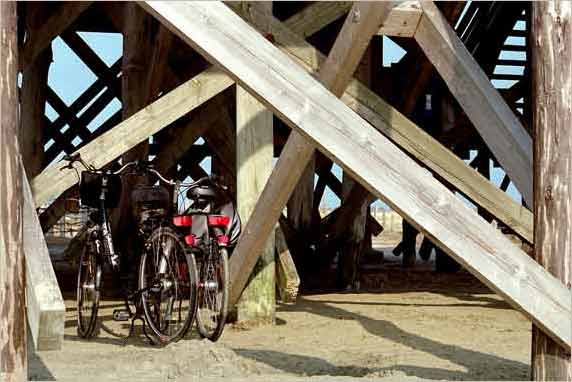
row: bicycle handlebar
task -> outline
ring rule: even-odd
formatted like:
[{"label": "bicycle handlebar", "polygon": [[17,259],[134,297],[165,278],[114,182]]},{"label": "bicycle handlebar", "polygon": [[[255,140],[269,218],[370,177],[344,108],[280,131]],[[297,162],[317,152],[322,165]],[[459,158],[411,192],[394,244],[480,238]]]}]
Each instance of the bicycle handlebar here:
[{"label": "bicycle handlebar", "polygon": [[[152,173],[163,182],[172,186],[177,186],[177,185],[190,188],[198,187],[208,180],[224,190],[228,190],[228,187],[220,183],[220,177],[213,175],[201,178],[191,183],[182,183],[165,178],[161,173],[152,167],[152,164],[146,161],[141,161],[132,161],[125,164],[118,170],[111,173],[115,175],[119,175],[127,169],[134,166],[140,171]],[[59,170],[70,169],[74,169],[73,164],[78,161],[87,171],[98,171],[103,173],[103,170],[97,170],[93,165],[89,165],[84,162],[79,153],[77,153],[70,155],[65,155],[61,160],[70,162]]]}]

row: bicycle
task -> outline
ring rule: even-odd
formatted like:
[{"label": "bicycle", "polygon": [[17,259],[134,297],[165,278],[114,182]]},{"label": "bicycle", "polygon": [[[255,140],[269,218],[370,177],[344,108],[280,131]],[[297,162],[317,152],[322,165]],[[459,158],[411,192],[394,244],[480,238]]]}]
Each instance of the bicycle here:
[{"label": "bicycle", "polygon": [[[132,293],[124,292],[125,309],[114,310],[113,315],[115,321],[132,320],[128,338],[132,333],[136,319],[143,321],[143,333],[155,343],[164,344],[178,340],[183,337],[191,326],[196,313],[197,301],[197,270],[193,254],[188,252],[181,240],[181,235],[166,217],[153,217],[156,221],[152,230],[146,239],[140,263],[138,289]],[[118,206],[121,193],[121,174],[131,167],[138,171],[155,175],[162,182],[179,187],[180,183],[168,180],[145,162],[137,161],[126,163],[118,171],[100,170],[86,163],[77,155],[63,157],[69,163],[60,170],[73,169],[77,172],[74,163],[79,162],[85,170],[78,174],[81,203],[96,209],[90,216],[91,223],[86,244],[80,258],[77,283],[78,336],[88,339],[96,334],[97,320],[102,284],[102,272],[104,264],[109,263],[115,275],[119,273],[120,258],[114,247],[107,210]],[[146,323],[151,329],[155,338],[149,337],[145,328]],[[137,308],[134,313],[128,303],[134,303]]]},{"label": "bicycle", "polygon": [[198,264],[199,276],[199,285],[198,308],[196,318],[198,330],[201,337],[214,341],[218,340],[223,331],[228,311],[229,285],[229,250],[236,242],[240,234],[241,226],[240,219],[225,186],[221,184],[216,176],[201,178],[187,189],[187,197],[194,202],[181,218],[180,225],[192,226],[191,235],[186,236],[186,242],[192,249]]}]

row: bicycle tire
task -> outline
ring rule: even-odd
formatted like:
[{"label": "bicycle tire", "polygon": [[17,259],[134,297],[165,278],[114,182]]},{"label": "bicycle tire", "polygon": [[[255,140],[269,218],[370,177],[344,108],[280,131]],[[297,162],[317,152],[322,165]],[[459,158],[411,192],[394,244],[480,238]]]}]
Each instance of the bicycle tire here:
[{"label": "bicycle tire", "polygon": [[[139,290],[149,289],[141,293],[141,301],[146,321],[153,334],[156,343],[164,345],[177,341],[184,336],[190,327],[195,317],[197,304],[197,271],[193,255],[186,252],[185,247],[176,231],[169,227],[159,227],[152,232],[146,243],[146,249],[141,256],[139,275]],[[179,301],[178,312],[174,315],[178,317],[177,326],[172,325],[175,320],[171,320],[173,307],[177,308],[173,299],[163,301],[164,292],[165,296],[175,294],[175,298],[179,296],[188,302],[183,309],[183,301]],[[162,302],[167,302],[166,311],[163,311]],[[165,248],[171,249],[167,254],[163,253]],[[165,272],[160,271],[164,268]]]},{"label": "bicycle tire", "polygon": [[[100,260],[95,251],[95,244],[91,242],[93,239],[89,238],[83,249],[78,266],[76,297],[77,317],[77,331],[79,336],[83,338],[92,338],[96,331],[98,311],[100,298],[101,276],[102,266]],[[86,300],[91,302],[84,307]]]},{"label": "bicycle tire", "polygon": [[[215,264],[217,281],[208,279],[208,259],[212,259],[212,257],[204,256],[200,267],[199,283],[199,301],[196,318],[199,334],[202,338],[206,338],[215,343],[222,334],[228,313],[229,285],[229,274],[228,253],[226,248],[218,248],[219,255],[214,259],[218,262]],[[215,296],[220,301],[215,301],[216,307],[211,307],[213,298],[206,298],[207,288],[212,280],[217,287],[217,292],[220,290],[220,296]],[[215,311],[216,319],[213,326],[209,326],[207,315],[209,319],[214,317],[211,312]],[[218,286],[222,286],[219,290]]]}]

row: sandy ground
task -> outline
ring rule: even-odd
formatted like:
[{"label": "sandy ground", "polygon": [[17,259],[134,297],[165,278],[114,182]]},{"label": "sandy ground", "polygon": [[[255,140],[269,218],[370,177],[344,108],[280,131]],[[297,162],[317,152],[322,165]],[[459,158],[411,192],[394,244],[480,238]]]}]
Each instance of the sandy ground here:
[{"label": "sandy ground", "polygon": [[197,338],[196,329],[184,340],[160,349],[147,344],[140,331],[126,341],[115,334],[127,334],[127,326],[110,320],[115,301],[106,301],[100,316],[114,335],[102,330],[98,338],[87,341],[76,337],[74,295],[66,295],[67,313],[65,342],[62,351],[40,352],[30,357],[30,378],[34,380],[168,380],[207,381],[225,379],[251,382],[307,379],[324,381],[375,380],[529,380],[530,338],[530,323],[465,272],[452,275],[440,275],[432,271],[432,263],[419,264],[413,271],[401,271],[397,258],[387,254],[380,269],[371,265],[366,271],[360,293],[306,293],[293,305],[278,305],[275,325],[246,330],[228,324],[221,339],[215,344]]}]

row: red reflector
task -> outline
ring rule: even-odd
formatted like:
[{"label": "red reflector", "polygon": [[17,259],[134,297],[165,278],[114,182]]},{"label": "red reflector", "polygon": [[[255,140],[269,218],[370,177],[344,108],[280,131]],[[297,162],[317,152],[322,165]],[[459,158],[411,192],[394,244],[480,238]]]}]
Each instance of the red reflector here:
[{"label": "red reflector", "polygon": [[188,246],[194,246],[195,242],[195,236],[191,234],[192,235],[189,235],[185,236],[185,241]]},{"label": "red reflector", "polygon": [[230,218],[228,216],[222,215],[210,215],[207,217],[208,221],[208,225],[211,226],[224,226],[224,227],[228,226],[230,222]]},{"label": "red reflector", "polygon": [[229,237],[226,235],[221,235],[217,236],[218,245],[228,245],[229,241]]},{"label": "red reflector", "polygon": [[173,223],[175,226],[182,227],[187,227],[192,226],[192,216],[188,215],[185,215],[181,216],[174,216],[173,219]]}]

